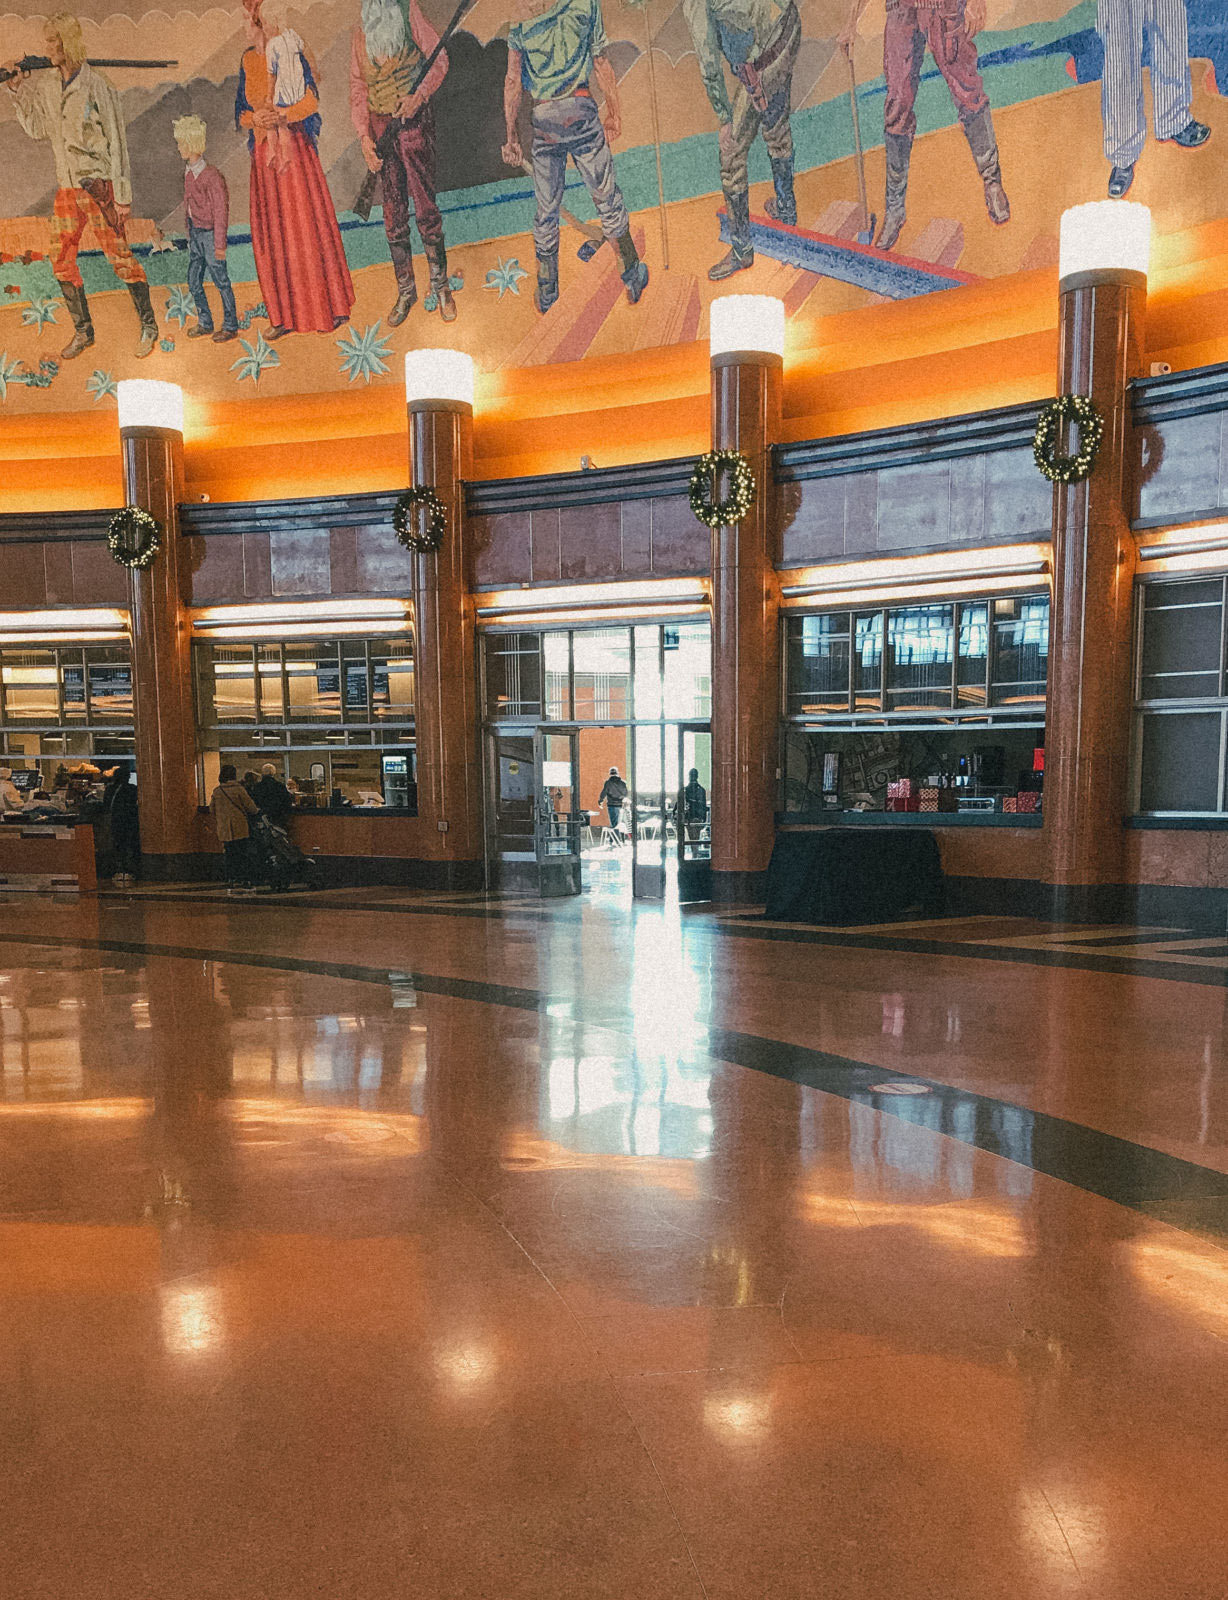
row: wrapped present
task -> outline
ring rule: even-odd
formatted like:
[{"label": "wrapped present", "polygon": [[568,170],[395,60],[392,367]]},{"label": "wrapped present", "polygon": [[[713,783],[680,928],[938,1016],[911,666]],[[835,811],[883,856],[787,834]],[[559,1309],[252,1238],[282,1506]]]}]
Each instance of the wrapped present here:
[{"label": "wrapped present", "polygon": [[1018,801],[1016,796],[1005,796],[1002,801],[1002,810],[1004,814],[1016,814],[1018,810]]},{"label": "wrapped present", "polygon": [[1035,791],[1022,791],[1018,793],[1016,809],[1018,813],[1027,813],[1032,814],[1037,813],[1039,796]]}]

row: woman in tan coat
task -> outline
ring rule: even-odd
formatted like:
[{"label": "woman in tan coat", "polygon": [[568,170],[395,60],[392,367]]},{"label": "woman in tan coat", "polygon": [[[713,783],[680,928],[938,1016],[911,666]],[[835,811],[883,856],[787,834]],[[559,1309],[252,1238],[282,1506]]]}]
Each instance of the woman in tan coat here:
[{"label": "woman in tan coat", "polygon": [[227,764],[220,767],[218,784],[211,797],[210,807],[218,837],[223,847],[227,878],[231,895],[252,886],[251,829],[249,818],[258,815],[259,809],[238,777],[235,765]]}]

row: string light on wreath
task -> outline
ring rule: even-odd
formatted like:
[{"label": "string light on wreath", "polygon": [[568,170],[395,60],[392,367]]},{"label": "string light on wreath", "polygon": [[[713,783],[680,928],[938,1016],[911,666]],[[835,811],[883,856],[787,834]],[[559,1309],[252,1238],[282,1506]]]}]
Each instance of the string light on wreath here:
[{"label": "string light on wreath", "polygon": [[[712,530],[739,523],[747,514],[753,505],[756,488],[754,475],[746,459],[740,452],[730,449],[710,451],[698,460],[691,476],[688,490],[691,509],[698,520]],[[726,499],[716,499],[719,475],[724,469],[730,473],[730,489]]]},{"label": "string light on wreath", "polygon": [[435,489],[429,486],[415,486],[402,493],[394,504],[393,525],[397,540],[407,549],[420,553],[436,552],[441,546],[447,527],[447,511]]},{"label": "string light on wreath", "polygon": [[152,565],[162,547],[162,527],[154,517],[139,507],[127,506],[110,519],[107,531],[107,544],[112,557],[125,568],[142,571]]},{"label": "string light on wreath", "polygon": [[[1039,414],[1033,442],[1033,453],[1037,467],[1050,481],[1070,485],[1086,479],[1092,471],[1103,434],[1104,424],[1102,416],[1092,401],[1082,396],[1065,394],[1048,403]],[[1067,423],[1074,423],[1078,431],[1078,449],[1075,455],[1062,454],[1056,446]]]}]

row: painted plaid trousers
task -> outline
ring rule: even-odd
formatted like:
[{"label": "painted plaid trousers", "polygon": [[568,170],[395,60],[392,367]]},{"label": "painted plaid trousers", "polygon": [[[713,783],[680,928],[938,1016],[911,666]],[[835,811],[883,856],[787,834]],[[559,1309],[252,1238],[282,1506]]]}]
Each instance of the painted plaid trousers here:
[{"label": "painted plaid trousers", "polygon": [[90,187],[93,192],[81,188],[59,189],[55,194],[51,224],[53,274],[58,281],[82,288],[83,281],[78,264],[79,247],[87,225],[92,227],[95,238],[118,277],[127,284],[146,282],[145,272],[133,254],[124,234],[122,224],[115,210],[112,184],[101,180]]}]

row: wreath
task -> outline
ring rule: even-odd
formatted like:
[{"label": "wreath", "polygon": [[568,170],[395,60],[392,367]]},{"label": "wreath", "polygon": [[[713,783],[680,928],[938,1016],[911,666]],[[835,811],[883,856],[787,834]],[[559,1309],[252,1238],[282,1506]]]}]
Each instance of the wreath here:
[{"label": "wreath", "polygon": [[[438,551],[447,528],[447,514],[445,506],[433,487],[427,486],[415,486],[402,493],[396,501],[393,514],[393,527],[399,542],[407,549],[422,553]],[[426,513],[424,526],[420,523],[419,514],[422,510]]]},{"label": "wreath", "polygon": [[[712,451],[700,457],[691,475],[688,492],[691,509],[698,520],[712,530],[740,522],[750,510],[754,500],[756,485],[754,475],[744,456],[738,451],[726,449]],[[717,480],[722,469],[728,469],[731,475],[729,495],[724,499],[717,500]]]},{"label": "wreath", "polygon": [[[1087,478],[1092,470],[1103,434],[1104,423],[1101,414],[1092,401],[1082,396],[1065,394],[1048,403],[1041,411],[1037,423],[1033,443],[1033,452],[1036,465],[1045,477],[1061,484],[1074,484]],[[1074,455],[1062,454],[1055,447],[1065,425],[1072,421],[1078,429],[1078,452]]]},{"label": "wreath", "polygon": [[129,505],[110,518],[107,531],[107,544],[113,558],[124,567],[142,571],[152,565],[162,547],[162,526],[152,515],[138,507]]}]

